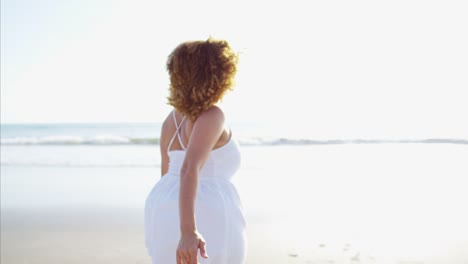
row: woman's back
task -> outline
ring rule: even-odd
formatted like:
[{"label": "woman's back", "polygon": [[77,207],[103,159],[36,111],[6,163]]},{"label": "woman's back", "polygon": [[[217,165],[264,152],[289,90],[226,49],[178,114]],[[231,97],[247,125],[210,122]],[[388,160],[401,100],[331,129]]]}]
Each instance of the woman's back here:
[{"label": "woman's back", "polygon": [[[213,150],[212,149],[209,156],[200,172],[199,178],[202,179],[209,177],[220,177],[228,180],[232,178],[240,166],[240,155],[239,146],[233,137],[232,132],[223,131],[223,134]],[[181,135],[185,123],[188,128],[186,131],[191,132],[190,124],[186,120],[185,116],[180,119],[182,120],[178,123],[175,110],[172,114],[172,116],[174,127],[171,138],[168,143],[167,147],[161,146],[167,149],[167,153],[169,160],[169,167],[167,173],[175,174],[180,176],[180,173],[185,156],[187,143],[184,143],[184,138],[188,138]],[[180,146],[174,148],[177,143]]]},{"label": "woman's back", "polygon": [[[195,215],[198,229],[205,239],[210,257],[207,259],[199,258],[199,263],[226,264],[243,264],[246,252],[246,239],[245,230],[246,224],[241,201],[236,189],[230,180],[234,176],[240,165],[240,156],[239,145],[230,132],[226,141],[219,140],[222,145],[211,150],[198,176],[198,187],[195,202]],[[176,113],[172,111],[173,134],[161,140],[161,150],[166,149],[168,159],[168,167],[160,181],[156,183],[146,199],[145,206],[145,239],[147,250],[154,263],[176,263],[175,253],[180,236],[179,199],[181,169],[187,152],[187,143],[184,143],[184,136],[181,131],[186,120],[182,118],[177,118]],[[167,147],[162,146],[167,142]]]}]

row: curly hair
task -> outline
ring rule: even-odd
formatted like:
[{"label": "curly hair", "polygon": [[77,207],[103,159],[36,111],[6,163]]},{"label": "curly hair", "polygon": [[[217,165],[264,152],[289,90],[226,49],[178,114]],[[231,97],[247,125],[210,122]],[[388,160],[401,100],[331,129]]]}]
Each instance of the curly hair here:
[{"label": "curly hair", "polygon": [[167,64],[167,68],[170,78],[170,94],[168,97],[168,104],[173,106],[175,109],[184,114],[194,122],[202,112],[208,109],[220,100],[228,90],[232,90],[234,83],[234,79],[237,69],[238,56],[233,51],[227,41],[223,40],[215,40],[211,38],[205,41],[190,41],[180,44],[168,57]]}]

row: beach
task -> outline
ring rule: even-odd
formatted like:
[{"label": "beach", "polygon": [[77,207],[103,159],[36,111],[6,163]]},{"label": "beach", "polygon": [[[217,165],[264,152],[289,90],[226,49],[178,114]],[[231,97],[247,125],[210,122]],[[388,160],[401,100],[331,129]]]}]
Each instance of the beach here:
[{"label": "beach", "polygon": [[[8,210],[2,211],[1,258],[1,263],[123,263],[137,263],[142,264],[151,263],[144,248],[141,210],[123,209],[101,209],[97,210],[62,210],[18,211]],[[444,248],[436,259],[430,259],[419,257],[379,258],[360,253],[347,244],[341,244],[311,243],[307,244],[308,252],[296,250],[290,247],[282,245],[280,238],[273,235],[270,228],[262,224],[261,219],[256,222],[251,219],[248,234],[249,243],[246,263],[396,263],[400,264],[433,263],[467,263],[466,252],[466,244],[452,245],[450,249]]]},{"label": "beach", "polygon": [[[145,242],[145,203],[151,191],[154,199],[161,199],[154,187],[162,179],[160,146],[162,127],[174,109],[193,120],[182,124],[187,147],[194,145],[187,133],[195,127],[193,115],[213,104],[220,107],[224,126],[241,147],[241,166],[231,180],[239,195],[246,222],[247,250],[245,264],[468,264],[468,106],[466,98],[468,63],[468,1],[238,1],[234,2],[164,1],[26,1],[2,0],[1,4],[0,121],[0,264],[87,264],[152,263]],[[222,42],[219,48],[197,47],[196,42]],[[215,241],[206,241],[208,256]],[[190,43],[187,57],[182,43]],[[215,165],[212,170],[218,177],[219,170]],[[227,43],[234,53],[226,52]]]},{"label": "beach", "polygon": [[[463,183],[468,171],[465,160],[468,155],[467,145],[451,144],[383,144],[278,145],[242,146],[243,159],[240,171],[233,179],[242,199],[247,221],[248,250],[246,263],[439,263],[468,264],[468,234],[466,210],[462,210],[468,198]],[[150,263],[144,244],[143,213],[144,200],[152,187],[159,180],[158,145],[126,146],[28,146],[2,145],[1,192],[1,263]],[[27,156],[21,164],[12,164],[20,152]],[[54,164],[44,164],[44,159]]]},{"label": "beach", "polygon": [[[65,263],[138,263],[142,264],[151,263],[144,246],[143,231],[142,211],[134,209],[117,209],[55,210],[30,210],[26,211],[20,210],[6,210],[2,212],[2,248],[1,263],[48,263],[52,264]],[[252,222],[248,234],[249,240],[249,251],[246,263],[294,263],[295,257],[289,257],[285,249],[277,247],[276,251],[272,251],[274,243],[263,240],[267,230],[258,224]]]}]

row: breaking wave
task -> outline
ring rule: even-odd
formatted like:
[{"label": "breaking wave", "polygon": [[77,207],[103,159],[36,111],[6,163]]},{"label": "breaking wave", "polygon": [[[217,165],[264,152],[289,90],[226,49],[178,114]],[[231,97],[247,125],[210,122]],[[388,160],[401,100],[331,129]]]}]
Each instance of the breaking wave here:
[{"label": "breaking wave", "polygon": [[[65,135],[63,136],[29,137],[19,137],[1,138],[1,145],[158,145],[160,140],[157,138],[133,138],[114,135],[98,135],[91,137],[72,136]],[[332,139],[324,140],[306,139],[284,138],[238,138],[239,143],[242,145],[254,145],[259,146],[264,145],[268,146],[275,145],[315,145],[338,144],[371,144],[394,143],[440,143],[463,144],[468,144],[468,139],[435,138],[421,139],[398,139],[394,140],[384,139]]]}]

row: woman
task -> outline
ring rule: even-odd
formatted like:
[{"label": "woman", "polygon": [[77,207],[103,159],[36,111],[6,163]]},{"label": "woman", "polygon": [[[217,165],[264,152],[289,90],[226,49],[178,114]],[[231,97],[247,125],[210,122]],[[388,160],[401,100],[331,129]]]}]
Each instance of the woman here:
[{"label": "woman", "polygon": [[232,86],[237,67],[237,57],[226,41],[210,39],[203,41],[193,41],[180,44],[168,57],[167,67],[170,77],[170,94],[167,100],[175,109],[168,115],[163,124],[160,138],[162,178],[157,182],[147,197],[145,205],[145,240],[147,249],[153,264],[208,264],[240,264],[244,262],[246,250],[245,220],[241,201],[235,187],[230,180],[238,169],[240,164],[239,144],[234,140],[231,130],[226,127],[224,113],[216,104]]}]

